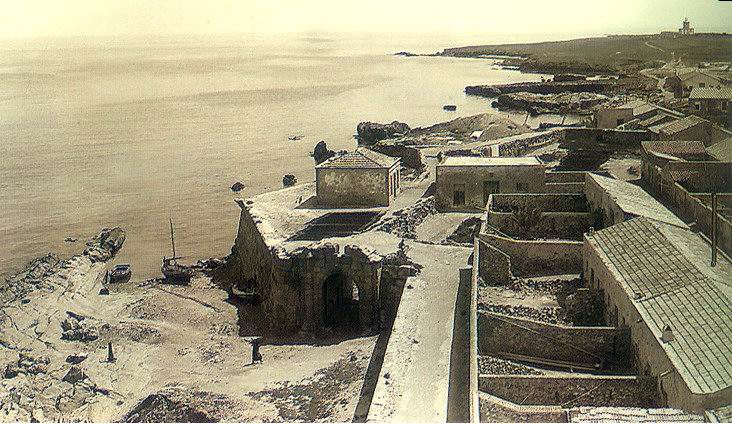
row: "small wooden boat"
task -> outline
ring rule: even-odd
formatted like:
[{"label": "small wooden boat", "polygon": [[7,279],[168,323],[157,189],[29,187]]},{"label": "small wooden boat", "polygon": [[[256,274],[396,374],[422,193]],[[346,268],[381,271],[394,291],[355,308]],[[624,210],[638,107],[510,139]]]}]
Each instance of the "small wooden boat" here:
[{"label": "small wooden boat", "polygon": [[193,270],[189,267],[180,264],[176,261],[183,257],[176,256],[176,252],[174,240],[174,232],[171,218],[170,223],[171,239],[173,256],[169,258],[167,257],[163,257],[161,271],[162,273],[169,282],[181,284],[187,284],[193,275]]},{"label": "small wooden boat", "polygon": [[448,104],[443,106],[443,110],[448,111],[456,111],[457,107],[457,106],[452,104]]},{"label": "small wooden boat", "polygon": [[123,283],[129,281],[131,277],[131,264],[117,264],[111,271],[107,270],[107,281],[110,283]]}]

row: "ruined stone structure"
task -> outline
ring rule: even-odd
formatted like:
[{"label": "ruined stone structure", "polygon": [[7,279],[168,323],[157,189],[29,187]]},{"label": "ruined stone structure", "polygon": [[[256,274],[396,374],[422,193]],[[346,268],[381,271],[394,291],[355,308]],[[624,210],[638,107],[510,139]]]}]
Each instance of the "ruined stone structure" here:
[{"label": "ruined stone structure", "polygon": [[392,314],[398,301],[406,275],[399,274],[399,266],[405,263],[398,260],[391,260],[367,247],[324,242],[298,243],[279,243],[269,238],[261,218],[251,213],[250,206],[240,200],[241,214],[236,242],[232,250],[232,283],[255,292],[265,316],[266,331],[278,334],[305,332],[317,335],[328,328],[345,327],[356,330],[379,329],[383,313]]},{"label": "ruined stone structure", "polygon": [[316,166],[316,183],[317,201],[319,205],[331,207],[361,207],[388,206],[393,198],[397,196],[400,188],[400,160],[371,150],[362,146],[353,152],[335,156]]},{"label": "ruined stone structure", "polygon": [[533,157],[446,157],[443,162],[437,165],[436,176],[436,203],[439,210],[480,210],[484,209],[491,194],[498,193],[537,193],[545,191],[545,168],[537,158]]}]

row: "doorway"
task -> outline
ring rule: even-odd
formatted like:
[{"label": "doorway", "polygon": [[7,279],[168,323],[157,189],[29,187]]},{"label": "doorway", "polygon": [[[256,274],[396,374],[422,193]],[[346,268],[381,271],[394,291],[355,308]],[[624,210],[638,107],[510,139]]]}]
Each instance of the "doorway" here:
[{"label": "doorway", "polygon": [[322,289],[323,313],[323,323],[326,328],[345,327],[350,327],[357,328],[359,323],[358,317],[359,309],[359,290],[355,283],[348,280],[343,273],[337,272],[327,277],[323,283]]}]

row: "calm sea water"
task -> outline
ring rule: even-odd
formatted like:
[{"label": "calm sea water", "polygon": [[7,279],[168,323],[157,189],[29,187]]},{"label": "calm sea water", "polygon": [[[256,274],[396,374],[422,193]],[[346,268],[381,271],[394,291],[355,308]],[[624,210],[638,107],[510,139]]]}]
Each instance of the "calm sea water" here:
[{"label": "calm sea water", "polygon": [[[463,95],[464,85],[539,80],[539,76],[497,69],[492,61],[430,57],[405,58],[391,55],[401,50],[429,53],[446,47],[481,42],[523,41],[532,37],[510,39],[425,37],[319,36],[230,36],[110,39],[41,39],[0,41],[0,273],[11,272],[36,256],[52,251],[67,255],[81,250],[81,243],[65,244],[64,237],[88,238],[105,226],[121,226],[127,231],[127,241],[116,262],[132,262],[136,278],[158,276],[161,255],[170,253],[168,218],[175,220],[178,252],[194,258],[227,255],[234,240],[239,210],[232,199],[279,188],[283,174],[294,173],[301,182],[314,180],[313,161],[309,154],[317,141],[325,139],[331,149],[353,149],[357,122],[402,120],[415,127],[489,110],[488,100]],[[228,187],[240,180],[248,187],[240,194],[233,194]],[[441,111],[446,102],[458,105],[458,114]],[[293,135],[305,136],[300,142],[287,141]]]}]

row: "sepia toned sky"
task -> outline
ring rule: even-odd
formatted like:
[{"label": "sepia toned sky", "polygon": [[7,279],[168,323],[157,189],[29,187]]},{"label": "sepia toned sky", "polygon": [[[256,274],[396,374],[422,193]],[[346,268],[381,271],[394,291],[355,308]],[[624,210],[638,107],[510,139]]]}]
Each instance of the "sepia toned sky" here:
[{"label": "sepia toned sky", "polygon": [[675,30],[686,15],[698,31],[732,31],[732,3],[714,0],[419,0],[0,0],[0,37],[151,34],[227,33],[352,32],[468,33],[483,34],[589,34],[657,32],[663,29]]}]

